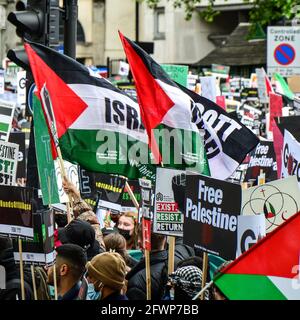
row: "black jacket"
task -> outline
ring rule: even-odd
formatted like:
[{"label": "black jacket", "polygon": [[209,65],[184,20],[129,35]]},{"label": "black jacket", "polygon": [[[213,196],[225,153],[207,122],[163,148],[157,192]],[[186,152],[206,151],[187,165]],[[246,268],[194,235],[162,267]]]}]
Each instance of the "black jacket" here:
[{"label": "black jacket", "polygon": [[[15,264],[13,252],[13,248],[9,248],[2,251],[0,255],[0,265],[4,266],[6,274],[6,289],[0,289],[0,300],[16,300],[16,296],[18,296],[18,299],[21,300],[20,276],[20,271],[19,267]],[[33,294],[31,285],[32,281],[30,271],[30,269],[24,266],[24,274],[25,300],[33,300]]]},{"label": "black jacket", "polygon": [[174,266],[174,270],[178,269],[177,268],[178,263],[183,260],[187,259],[193,256],[195,256],[195,250],[191,247],[187,245],[183,244],[183,238],[181,238],[177,237],[175,243],[175,247]]},{"label": "black jacket", "polygon": [[[151,300],[161,300],[163,296],[166,283],[168,279],[168,254],[167,250],[162,250],[164,251],[151,252],[150,255],[151,282]],[[126,277],[128,283],[126,295],[129,300],[146,300],[146,277],[145,262],[145,258],[142,258],[131,270]]]}]

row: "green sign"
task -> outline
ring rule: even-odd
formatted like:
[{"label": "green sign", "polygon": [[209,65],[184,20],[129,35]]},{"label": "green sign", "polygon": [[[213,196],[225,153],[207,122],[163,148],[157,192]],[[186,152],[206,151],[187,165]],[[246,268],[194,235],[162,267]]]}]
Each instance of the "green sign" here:
[{"label": "green sign", "polygon": [[162,64],[161,66],[164,70],[170,77],[171,79],[184,86],[187,87],[187,86],[188,66],[178,65],[172,65]]},{"label": "green sign", "polygon": [[60,201],[57,183],[56,174],[54,163],[52,155],[50,140],[48,129],[42,109],[41,103],[34,94],[33,101],[33,109],[34,129],[35,143],[37,163],[39,176],[40,186],[42,193],[43,203],[44,205],[56,203],[59,203]]}]

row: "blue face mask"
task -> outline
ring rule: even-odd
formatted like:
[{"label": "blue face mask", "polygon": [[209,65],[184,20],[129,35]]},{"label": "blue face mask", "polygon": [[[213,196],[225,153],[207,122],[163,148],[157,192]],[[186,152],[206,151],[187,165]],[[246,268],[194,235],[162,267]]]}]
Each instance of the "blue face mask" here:
[{"label": "blue face mask", "polygon": [[93,283],[89,283],[88,285],[87,300],[99,300],[101,296],[101,292],[100,291],[98,292],[95,291]]}]

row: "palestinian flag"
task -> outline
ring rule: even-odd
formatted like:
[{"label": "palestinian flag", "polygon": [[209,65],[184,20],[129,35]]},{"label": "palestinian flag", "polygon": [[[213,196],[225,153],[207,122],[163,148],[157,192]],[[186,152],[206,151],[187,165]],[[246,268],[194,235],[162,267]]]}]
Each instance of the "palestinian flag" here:
[{"label": "palestinian flag", "polygon": [[210,175],[209,168],[203,144],[203,139],[195,123],[192,122],[192,99],[180,89],[176,83],[172,81],[166,72],[142,49],[137,45],[125,37],[119,32],[135,83],[139,105],[140,105],[142,119],[150,138],[151,149],[157,162],[162,162],[165,167],[178,168],[176,169],[190,168],[199,173]]},{"label": "palestinian flag", "polygon": [[229,265],[216,276],[214,280],[215,285],[220,289],[227,298],[237,300],[300,300],[299,276],[300,250],[300,211],[281,225]]},{"label": "palestinian flag", "polygon": [[[192,138],[201,140],[204,144],[205,149],[198,154],[198,161],[202,161],[206,166],[202,169],[204,174],[207,173],[209,168],[211,176],[218,179],[225,179],[230,177],[251,150],[259,143],[259,139],[245,126],[227,113],[215,103],[203,97],[173,81],[169,77],[159,65],[144,51],[137,45],[125,37],[120,33],[121,40],[134,78],[143,121],[150,137],[152,129],[167,128],[176,128],[184,138],[184,132],[191,132],[195,135]],[[196,157],[197,155],[190,151],[190,157]],[[188,154],[182,152],[183,156],[188,156]],[[162,159],[165,165],[164,157],[162,154]],[[208,161],[208,167],[206,164],[206,158]],[[159,143],[160,151],[162,146]],[[182,144],[186,144],[185,139]]]},{"label": "palestinian flag", "polygon": [[108,81],[69,57],[40,44],[24,43],[40,99],[43,103],[43,110],[55,145],[59,145],[64,159],[77,164],[90,171],[118,174],[132,178],[137,178],[143,176],[154,178],[154,171],[148,170],[149,157],[148,136],[141,119],[139,106],[133,99],[115,87]]},{"label": "palestinian flag", "polygon": [[294,94],[289,87],[285,80],[280,74],[276,73],[274,73],[274,77],[276,86],[276,93],[280,93],[279,94],[287,97],[288,99],[293,100],[294,100]]}]

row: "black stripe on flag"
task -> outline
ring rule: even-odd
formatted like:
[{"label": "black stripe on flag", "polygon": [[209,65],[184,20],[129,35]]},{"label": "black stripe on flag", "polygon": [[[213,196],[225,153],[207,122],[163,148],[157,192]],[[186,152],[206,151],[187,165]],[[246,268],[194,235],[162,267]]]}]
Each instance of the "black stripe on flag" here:
[{"label": "black stripe on flag", "polygon": [[40,44],[28,42],[29,44],[39,57],[67,84],[86,84],[95,86],[117,92],[127,97],[136,102],[134,99],[124,92],[116,87],[104,78],[99,78],[92,76],[89,72],[88,68],[81,64],[75,60],[52,49],[48,47],[44,46]]},{"label": "black stripe on flag", "polygon": [[12,108],[8,108],[6,107],[0,106],[0,115],[12,116],[11,115],[13,110]]}]

